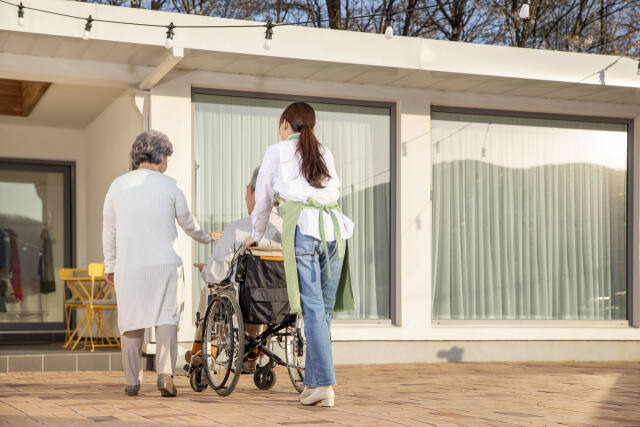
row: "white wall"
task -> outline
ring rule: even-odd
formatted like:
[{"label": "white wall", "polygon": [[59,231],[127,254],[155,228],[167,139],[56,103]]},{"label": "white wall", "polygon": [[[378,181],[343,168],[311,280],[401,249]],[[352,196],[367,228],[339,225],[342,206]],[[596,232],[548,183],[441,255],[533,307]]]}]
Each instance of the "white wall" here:
[{"label": "white wall", "polygon": [[[191,109],[190,86],[182,82],[176,86],[169,84],[151,90],[150,105],[149,128],[164,132],[168,136],[174,147],[174,152],[169,162],[166,174],[176,179],[179,187],[184,191],[188,204],[192,206],[193,166],[191,132]],[[194,334],[191,284],[193,280],[192,255],[192,241],[178,226],[179,232],[178,241],[176,246],[178,253],[183,257],[185,287],[186,291],[185,302],[178,333],[179,341],[186,342],[192,341]]]},{"label": "white wall", "polygon": [[[0,124],[0,157],[13,158],[74,161],[76,165],[75,185],[76,189],[76,260],[75,267],[84,268],[91,262],[102,262],[103,258],[101,241],[102,225],[102,208],[104,197],[112,180],[117,176],[129,170],[129,152],[132,141],[143,129],[142,116],[135,106],[132,94],[127,93],[118,98],[84,129],[72,129],[17,125]],[[117,323],[115,313],[111,314],[107,313],[108,319],[114,327]]]},{"label": "white wall", "polygon": [[[87,141],[87,160],[90,166],[87,178],[87,184],[88,188],[86,209],[87,223],[87,259],[91,262],[103,262],[104,258],[102,248],[102,211],[105,196],[111,183],[116,177],[129,171],[130,167],[129,155],[131,145],[136,136],[143,130],[143,122],[142,117],[135,104],[133,92],[126,92],[118,98],[87,126],[85,130]],[[105,320],[110,323],[115,334],[119,334],[117,323],[117,311],[104,311]]]},{"label": "white wall", "polygon": [[129,171],[129,155],[132,142],[143,129],[142,117],[134,102],[133,94],[126,93],[118,98],[87,126],[85,130],[87,141],[87,157],[90,167],[87,177],[87,184],[88,188],[86,209],[88,242],[86,252],[87,259],[91,262],[102,262],[103,258],[101,238],[102,234],[102,211],[104,198],[112,181],[118,176]]},{"label": "white wall", "polygon": [[[398,213],[396,236],[398,248],[397,263],[397,323],[393,325],[376,322],[335,322],[332,333],[334,341],[453,340],[627,340],[640,339],[640,329],[632,328],[625,324],[568,323],[556,322],[550,328],[538,323],[470,324],[466,327],[432,325],[430,312],[431,208],[430,196],[431,170],[424,165],[431,165],[430,114],[431,105],[502,109],[563,114],[590,115],[605,117],[634,118],[636,123],[635,141],[640,143],[640,107],[631,105],[489,95],[314,81],[204,72],[174,72],[169,79],[152,90],[151,126],[169,134],[179,154],[172,162],[168,173],[176,178],[191,202],[191,190],[193,186],[192,124],[190,94],[191,86],[253,92],[265,92],[353,99],[397,102]],[[186,235],[180,234],[180,249],[186,267],[191,265],[191,242]],[[180,340],[190,339],[193,331],[190,321],[192,315],[190,307],[186,307]],[[190,301],[192,270],[187,268],[187,290],[186,301]]]}]

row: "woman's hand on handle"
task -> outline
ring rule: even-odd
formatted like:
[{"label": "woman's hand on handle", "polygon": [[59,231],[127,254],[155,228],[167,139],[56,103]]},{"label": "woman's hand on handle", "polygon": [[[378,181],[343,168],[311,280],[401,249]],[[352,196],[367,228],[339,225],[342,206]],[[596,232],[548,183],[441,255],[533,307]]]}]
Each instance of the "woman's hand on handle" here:
[{"label": "woman's hand on handle", "polygon": [[253,238],[253,237],[249,236],[251,237],[247,237],[244,242],[244,248],[245,250],[256,246],[257,244]]}]

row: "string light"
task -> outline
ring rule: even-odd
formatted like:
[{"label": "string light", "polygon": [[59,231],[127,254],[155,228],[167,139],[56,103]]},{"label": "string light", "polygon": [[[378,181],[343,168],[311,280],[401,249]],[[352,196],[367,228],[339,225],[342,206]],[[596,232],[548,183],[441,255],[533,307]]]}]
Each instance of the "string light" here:
[{"label": "string light", "polygon": [[[172,23],[168,26],[160,24],[154,24],[135,22],[120,21],[105,19],[95,19],[90,16],[89,18],[38,8],[26,6],[21,2],[17,4],[9,0],[0,0],[1,3],[13,6],[18,8],[18,25],[24,26],[24,10],[29,9],[43,13],[86,21],[85,29],[81,37],[86,40],[90,37],[90,33],[93,22],[97,22],[106,23],[147,27],[163,27],[168,29],[165,44],[165,48],[171,48],[173,44],[174,29],[179,28],[219,28],[245,28],[266,27],[264,50],[271,50],[271,41],[273,36],[274,28],[278,26],[296,26],[313,24],[317,25],[337,20],[328,18],[324,19],[282,23],[273,23],[271,19],[265,24],[223,25],[175,25]],[[346,20],[374,18],[385,16],[385,38],[390,39],[394,36],[393,25],[393,16],[397,14],[408,13],[433,9],[439,7],[438,5],[429,5],[427,6],[411,8],[394,12],[374,13],[365,15],[340,18],[336,19],[340,21]]]},{"label": "string light", "polygon": [[82,37],[84,40],[88,40],[90,36],[90,31],[91,31],[93,19],[91,15],[90,14],[86,21],[85,28]]},{"label": "string light", "polygon": [[165,49],[169,49],[174,46],[173,45],[173,38],[175,33],[174,32],[175,25],[171,22],[166,33],[167,36],[165,42]]},{"label": "string light", "polygon": [[24,6],[22,2],[18,5],[18,17],[17,22],[20,27],[24,26]]},{"label": "string light", "polygon": [[394,20],[393,18],[390,14],[385,20],[385,30],[384,34],[386,39],[390,39],[392,38],[394,34],[393,26]]},{"label": "string light", "polygon": [[530,7],[529,0],[526,0],[528,1],[521,6],[519,13],[519,17],[522,19],[529,19],[530,17]]},{"label": "string light", "polygon": [[273,30],[274,24],[273,24],[271,19],[268,19],[266,26],[265,36],[264,49],[266,50],[270,50],[271,48],[271,42],[273,35]]}]

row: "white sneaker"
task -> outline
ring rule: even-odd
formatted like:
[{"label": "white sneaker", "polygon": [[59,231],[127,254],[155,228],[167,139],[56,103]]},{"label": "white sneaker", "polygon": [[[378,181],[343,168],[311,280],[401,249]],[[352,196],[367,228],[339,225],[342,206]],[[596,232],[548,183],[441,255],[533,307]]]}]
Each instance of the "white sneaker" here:
[{"label": "white sneaker", "polygon": [[332,386],[321,386],[313,389],[309,395],[304,398],[300,400],[300,403],[307,406],[314,405],[320,402],[323,407],[333,407],[335,399],[335,394]]},{"label": "white sneaker", "polygon": [[315,388],[316,387],[304,386],[304,388],[300,395],[299,400],[301,401],[310,395],[312,395],[311,394]]}]

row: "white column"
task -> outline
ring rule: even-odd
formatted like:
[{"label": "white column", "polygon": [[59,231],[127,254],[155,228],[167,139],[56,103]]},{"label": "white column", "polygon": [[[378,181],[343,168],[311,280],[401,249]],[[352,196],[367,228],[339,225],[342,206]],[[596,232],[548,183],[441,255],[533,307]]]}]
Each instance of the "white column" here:
[{"label": "white column", "polygon": [[[149,127],[167,134],[173,145],[174,153],[170,158],[166,174],[176,179],[179,186],[185,194],[189,206],[193,207],[193,158],[191,134],[192,116],[190,85],[181,79],[176,79],[164,84],[160,84],[150,91]],[[191,343],[194,334],[192,302],[192,285],[194,278],[192,265],[193,261],[192,248],[193,240],[178,228],[177,250],[183,261],[184,268],[185,290],[184,299],[185,303],[178,332],[178,342]],[[187,345],[183,345],[179,352],[183,352]]]}]

